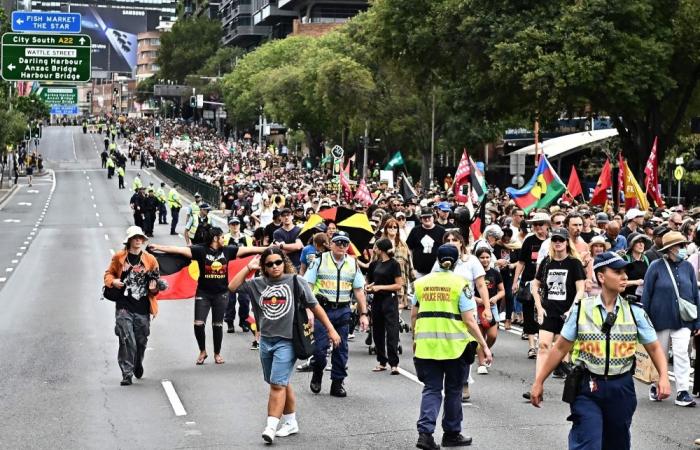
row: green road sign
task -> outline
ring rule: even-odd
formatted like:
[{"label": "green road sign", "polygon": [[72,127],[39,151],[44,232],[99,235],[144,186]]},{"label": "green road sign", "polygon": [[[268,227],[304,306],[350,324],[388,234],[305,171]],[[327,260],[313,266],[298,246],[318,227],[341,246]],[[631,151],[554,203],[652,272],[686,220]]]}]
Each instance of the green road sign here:
[{"label": "green road sign", "polygon": [[1,74],[4,79],[10,81],[45,81],[68,82],[88,82],[91,77],[91,40],[89,36],[80,34],[43,34],[5,33],[2,37],[2,55],[0,59],[2,66]]},{"label": "green road sign", "polygon": [[77,88],[73,87],[55,87],[43,86],[38,89],[37,93],[44,102],[49,105],[74,105],[78,103],[78,99]]}]

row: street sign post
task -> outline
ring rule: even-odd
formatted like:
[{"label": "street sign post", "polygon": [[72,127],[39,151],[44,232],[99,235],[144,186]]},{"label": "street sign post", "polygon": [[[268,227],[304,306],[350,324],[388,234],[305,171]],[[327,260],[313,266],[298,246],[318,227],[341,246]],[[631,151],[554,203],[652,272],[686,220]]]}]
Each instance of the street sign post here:
[{"label": "street sign post", "polygon": [[77,88],[73,87],[56,87],[42,86],[38,89],[37,93],[42,100],[47,104],[52,106],[55,105],[74,105],[78,103],[78,99]]},{"label": "street sign post", "polygon": [[88,82],[91,77],[91,38],[86,35],[4,33],[2,37],[2,54],[0,59],[2,78],[8,81],[45,81],[68,82]]},{"label": "street sign post", "polygon": [[55,115],[79,115],[79,109],[78,105],[53,105],[50,110],[50,114]]},{"label": "street sign post", "polygon": [[[685,173],[683,166],[679,165],[675,168],[674,173],[674,177],[677,181],[678,183],[677,196],[677,204],[680,204],[681,185],[681,181]],[[682,164],[684,159],[680,158],[680,162],[678,158],[676,161],[677,165],[678,163]]]},{"label": "street sign post", "polygon": [[44,33],[49,32],[72,33],[81,33],[81,15],[77,13],[47,12],[23,11],[12,11],[12,30],[15,32],[25,32]]}]

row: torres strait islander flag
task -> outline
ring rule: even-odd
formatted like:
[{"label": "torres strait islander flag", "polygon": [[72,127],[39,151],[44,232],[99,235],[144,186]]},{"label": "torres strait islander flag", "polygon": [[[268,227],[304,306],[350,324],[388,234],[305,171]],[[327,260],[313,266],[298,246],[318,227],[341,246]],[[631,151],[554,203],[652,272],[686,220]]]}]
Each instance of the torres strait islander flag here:
[{"label": "torres strait islander flag", "polygon": [[[198,263],[183,256],[156,252],[153,253],[159,263],[160,277],[167,282],[168,288],[157,295],[157,300],[165,300],[188,299],[195,296],[199,274],[199,268]],[[252,255],[244,258],[237,258],[228,262],[228,278],[229,282],[253,257]],[[249,279],[253,277],[254,273],[252,272],[246,277]]]},{"label": "torres strait islander flag", "polygon": [[514,199],[515,203],[527,213],[534,208],[546,208],[565,192],[565,186],[563,182],[554,170],[545,155],[542,155],[537,168],[532,177],[522,189],[507,188],[506,191],[510,197]]}]

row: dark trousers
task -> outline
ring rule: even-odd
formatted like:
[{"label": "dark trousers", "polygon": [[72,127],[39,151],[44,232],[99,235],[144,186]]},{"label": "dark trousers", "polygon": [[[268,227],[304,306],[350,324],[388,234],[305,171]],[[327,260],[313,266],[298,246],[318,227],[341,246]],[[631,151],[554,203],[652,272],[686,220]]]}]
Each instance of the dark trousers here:
[{"label": "dark trousers", "polygon": [[[351,321],[351,310],[349,306],[339,308],[325,308],[325,311],[330,321],[337,332],[340,336],[341,342],[339,346],[333,349],[331,356],[331,379],[342,381],[347,377],[347,372],[346,368],[348,359],[348,338],[349,328]],[[326,354],[330,343],[327,332],[325,328],[317,318],[314,325],[315,350],[311,364],[313,368],[314,372],[322,372],[327,364]]]},{"label": "dark trousers", "polygon": [[238,301],[238,306],[239,326],[243,327],[245,326],[249,326],[246,320],[248,318],[250,309],[250,299],[246,292],[242,291],[237,291],[228,294],[228,301],[224,319],[224,321],[230,324],[234,322],[236,315],[236,304]]},{"label": "dark trousers", "polygon": [[141,227],[143,230],[144,223],[143,214],[139,213],[135,213],[133,214],[134,222],[135,226]]},{"label": "dark trousers", "polygon": [[154,211],[149,211],[145,213],[144,214],[144,227],[143,231],[148,235],[152,235],[153,234],[154,226],[156,215]]},{"label": "dark trousers", "polygon": [[114,167],[108,167],[107,169],[107,173],[108,179],[111,179],[114,175],[115,171]]},{"label": "dark trousers", "polygon": [[534,300],[527,302],[521,302],[522,306],[523,318],[523,332],[529,335],[533,334],[537,334],[539,330],[539,325],[536,320],[535,313],[535,305]]},{"label": "dark trousers", "polygon": [[175,233],[176,231],[176,227],[178,223],[179,219],[179,215],[180,209],[179,207],[171,207],[171,233]]},{"label": "dark trousers", "polygon": [[125,189],[124,181],[124,177],[120,175],[118,176],[119,188],[120,189]]},{"label": "dark trousers", "polygon": [[158,212],[158,216],[159,224],[167,224],[167,209],[164,202],[159,204]]},{"label": "dark trousers", "polygon": [[570,407],[571,415],[567,418],[573,425],[569,435],[569,450],[625,450],[631,448],[631,440],[630,427],[637,403],[633,379],[630,371],[626,376],[614,380],[596,379],[596,392],[591,392],[588,376],[583,379],[580,393]]},{"label": "dark trousers", "polygon": [[388,298],[374,299],[372,303],[372,333],[376,351],[377,359],[380,365],[386,365],[387,363],[392,367],[398,366],[399,360],[398,354],[399,334],[399,319],[398,302],[397,297],[393,296]]},{"label": "dark trousers", "polygon": [[106,164],[107,160],[106,159],[102,159],[102,168],[106,168]]},{"label": "dark trousers", "polygon": [[116,310],[115,319],[115,333],[119,338],[118,361],[123,376],[131,376],[136,367],[142,367],[146,347],[150,330],[150,320],[148,315],[133,313],[125,309]]},{"label": "dark trousers", "polygon": [[[437,360],[414,358],[414,364],[418,378],[424,385],[422,393],[419,418],[417,422],[417,429],[419,433],[433,434],[435,430],[438,416],[443,402],[444,406],[442,425],[444,432],[454,433],[461,432],[463,415],[462,408],[462,389],[467,365],[463,356],[452,360]],[[444,402],[442,393],[444,389]]]}]

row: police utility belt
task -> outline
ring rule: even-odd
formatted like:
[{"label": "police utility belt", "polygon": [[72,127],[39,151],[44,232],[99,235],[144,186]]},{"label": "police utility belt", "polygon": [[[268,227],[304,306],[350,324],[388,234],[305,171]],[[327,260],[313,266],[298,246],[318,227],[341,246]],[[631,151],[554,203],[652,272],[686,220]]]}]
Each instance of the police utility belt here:
[{"label": "police utility belt", "polygon": [[349,307],[350,302],[337,302],[329,301],[324,295],[316,294],[316,299],[319,303],[324,309],[339,309]]}]

